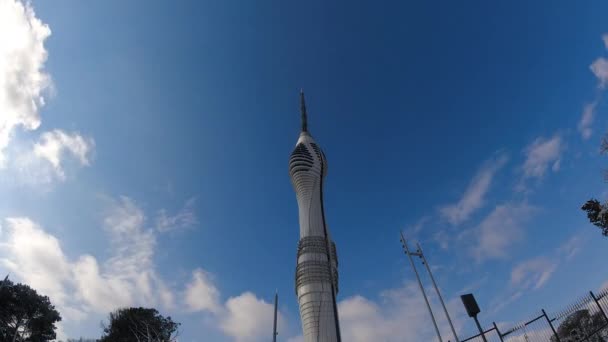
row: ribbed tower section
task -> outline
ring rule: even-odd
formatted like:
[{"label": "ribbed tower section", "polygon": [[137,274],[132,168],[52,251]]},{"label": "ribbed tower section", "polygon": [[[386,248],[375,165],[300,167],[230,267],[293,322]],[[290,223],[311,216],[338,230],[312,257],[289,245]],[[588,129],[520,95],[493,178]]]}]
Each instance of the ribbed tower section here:
[{"label": "ribbed tower section", "polygon": [[307,116],[303,93],[301,93],[302,121],[302,129],[298,140],[289,160],[289,172],[296,194],[299,210],[300,239],[298,245],[296,275],[295,283],[304,337],[305,342],[341,342],[336,299],[338,288],[338,263],[335,243],[331,239],[325,220],[323,204],[323,184],[324,178],[327,173],[327,162],[324,154],[309,133],[307,127]]}]

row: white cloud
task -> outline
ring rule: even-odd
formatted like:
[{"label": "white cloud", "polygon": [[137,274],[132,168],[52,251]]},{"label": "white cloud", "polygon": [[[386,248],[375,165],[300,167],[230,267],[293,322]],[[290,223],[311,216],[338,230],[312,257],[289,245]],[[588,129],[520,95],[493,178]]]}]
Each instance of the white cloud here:
[{"label": "white cloud", "polygon": [[39,128],[41,124],[40,110],[45,104],[45,97],[52,88],[51,76],[44,70],[47,54],[44,43],[51,34],[50,28],[37,17],[29,1],[13,0],[0,0],[0,65],[0,168],[4,172],[1,179],[9,184],[37,186],[47,185],[56,180],[65,181],[65,167],[66,157],[74,157],[80,166],[88,166],[94,143],[92,139],[86,138],[77,133],[67,133],[59,129],[43,133],[38,141],[19,141],[16,137],[19,130],[33,131]]},{"label": "white cloud", "polygon": [[[436,338],[435,332],[431,325],[426,307],[417,284],[413,282],[408,282],[403,287],[382,292],[379,301],[374,301],[359,295],[353,296],[340,301],[338,305],[342,336],[344,341],[361,342],[378,341],[395,342],[403,340],[403,336],[408,336],[407,340],[416,341],[430,341]],[[448,300],[447,305],[457,330],[463,325],[460,317],[462,313],[462,306],[458,300]],[[443,315],[436,315],[442,336],[451,336],[451,332]],[[441,312],[437,307],[436,298],[432,295],[430,296],[431,304],[435,307],[433,312]],[[434,291],[426,291],[430,294]]]},{"label": "white cloud", "polygon": [[580,236],[575,235],[570,238],[558,248],[559,255],[564,256],[566,260],[570,260],[579,253],[582,248],[583,240]]},{"label": "white cloud", "polygon": [[557,262],[553,261],[545,257],[539,257],[531,259],[522,262],[513,268],[511,275],[510,282],[512,286],[519,288],[523,290],[532,289],[536,290],[542,287],[550,278],[557,268]]},{"label": "white cloud", "polygon": [[195,206],[196,199],[191,197],[184,205],[176,214],[172,216],[167,214],[167,212],[165,209],[161,209],[158,213],[156,220],[156,229],[160,232],[164,232],[188,228],[194,226],[198,224],[198,219],[196,215],[194,206]]},{"label": "white cloud", "polygon": [[83,166],[88,166],[90,163],[90,155],[94,145],[93,140],[85,138],[77,133],[66,133],[61,130],[54,130],[42,134],[39,141],[34,145],[33,154],[37,157],[49,162],[60,179],[64,179],[65,175],[62,166],[63,160],[66,155],[72,155]]},{"label": "white cloud", "polygon": [[561,155],[563,148],[563,141],[559,135],[555,135],[553,138],[547,139],[541,137],[537,139],[523,150],[526,157],[523,167],[524,178],[542,178],[545,174],[550,165],[553,171],[559,170]]},{"label": "white cloud", "polygon": [[137,305],[159,305],[172,306],[173,295],[156,272],[153,260],[156,240],[153,231],[144,229],[145,216],[132,200],[122,196],[119,200],[112,200],[103,224],[110,238],[111,256],[101,265],[95,257],[85,254],[71,260],[65,254],[58,239],[28,218],[7,218],[5,222],[3,233],[0,237],[0,265],[6,268],[14,276],[44,294],[49,296],[59,309],[61,314],[73,320],[85,319],[90,312],[104,314],[119,307]]},{"label": "white cloud", "polygon": [[208,311],[214,313],[220,313],[221,307],[219,300],[220,293],[211,280],[210,275],[201,269],[195,269],[192,274],[192,281],[186,285],[186,291],[185,289],[184,299],[186,306],[189,310],[194,312],[199,311]]},{"label": "white cloud", "polygon": [[[132,199],[124,196],[117,199],[109,199],[102,225],[109,236],[110,257],[102,263],[92,255],[84,254],[72,259],[66,255],[59,239],[28,218],[7,218],[0,229],[0,268],[9,272],[16,281],[27,283],[40,293],[49,296],[66,321],[76,322],[107,313],[120,307],[143,305],[169,310],[175,309],[173,291],[157,273],[154,261],[156,242],[156,229],[146,229],[146,215]],[[217,329],[238,342],[265,341],[272,326],[273,306],[249,292],[230,298],[223,305],[220,300],[220,291],[214,284],[209,273],[200,268],[192,271],[192,279],[181,292],[184,311],[209,313],[216,324]],[[286,333],[285,316],[279,312],[279,330]]]},{"label": "white cloud", "polygon": [[[227,335],[233,338],[237,342],[258,342],[267,341],[270,337],[272,331],[274,307],[272,303],[268,303],[263,300],[258,298],[252,292],[246,292],[238,296],[230,298],[225,302],[225,311],[220,316],[220,329]],[[278,329],[280,332],[285,331],[283,314],[278,313]]]},{"label": "white cloud", "polygon": [[593,62],[590,66],[590,69],[599,81],[599,87],[604,88],[608,82],[608,61],[606,58],[600,57]]},{"label": "white cloud", "polygon": [[44,46],[44,41],[52,34],[50,28],[37,18],[30,4],[12,0],[2,0],[0,4],[0,64],[0,116],[0,167],[4,166],[6,162],[5,150],[9,144],[17,127],[27,130],[36,130],[40,124],[39,110],[45,104],[44,93],[51,85],[51,78],[44,70],[44,64],[47,58],[47,52]]},{"label": "white cloud", "polygon": [[592,126],[595,116],[595,112],[598,102],[594,101],[585,105],[581,118],[578,125],[578,129],[583,139],[587,140],[591,137],[592,133]]},{"label": "white cloud", "polygon": [[68,295],[65,291],[65,283],[69,278],[71,270],[67,259],[63,252],[59,240],[43,231],[41,227],[28,218],[15,218],[7,218],[3,227],[3,233],[0,245],[0,264],[12,274],[17,275],[31,286],[52,298],[55,303],[62,304],[66,302]]},{"label": "white cloud", "polygon": [[440,209],[441,215],[448,220],[451,224],[456,225],[466,221],[473,212],[482,207],[484,202],[484,198],[490,186],[494,175],[508,162],[508,157],[501,153],[500,155],[484,164],[471,181],[460,200],[457,203],[445,206]]},{"label": "white cloud", "polygon": [[518,204],[510,203],[506,203],[498,206],[475,228],[464,233],[462,237],[473,242],[470,251],[473,257],[479,262],[489,259],[495,259],[506,258],[513,245],[524,237],[523,225],[530,217],[535,210],[534,208],[525,203]]}]

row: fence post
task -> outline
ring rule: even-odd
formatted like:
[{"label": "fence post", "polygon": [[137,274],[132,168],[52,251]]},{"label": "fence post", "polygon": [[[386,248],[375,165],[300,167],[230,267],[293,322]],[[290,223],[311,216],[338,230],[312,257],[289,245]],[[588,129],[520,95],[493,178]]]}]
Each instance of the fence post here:
[{"label": "fence post", "polygon": [[550,319],[546,313],[544,309],[542,309],[542,312],[546,319],[555,337],[557,342],[561,342],[559,337]]},{"label": "fence post", "polygon": [[608,323],[608,317],[606,313],[601,306],[598,299],[596,297],[592,291],[590,291],[590,294],[593,299],[597,305],[599,309],[603,315],[607,323]]},{"label": "fence post", "polygon": [[503,337],[495,322],[493,322],[493,324],[494,328],[498,335],[501,342],[504,342]]}]

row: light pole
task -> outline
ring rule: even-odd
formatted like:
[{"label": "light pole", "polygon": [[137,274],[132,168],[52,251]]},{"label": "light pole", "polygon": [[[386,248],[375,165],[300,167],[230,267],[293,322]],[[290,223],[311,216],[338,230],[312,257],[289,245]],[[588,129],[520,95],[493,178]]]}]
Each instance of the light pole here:
[{"label": "light pole", "polygon": [[479,307],[473,295],[474,294],[464,294],[466,295],[461,295],[461,299],[469,316],[470,317],[474,318],[476,324],[479,330],[481,336],[484,342],[487,342],[484,332],[476,316],[480,313]]}]

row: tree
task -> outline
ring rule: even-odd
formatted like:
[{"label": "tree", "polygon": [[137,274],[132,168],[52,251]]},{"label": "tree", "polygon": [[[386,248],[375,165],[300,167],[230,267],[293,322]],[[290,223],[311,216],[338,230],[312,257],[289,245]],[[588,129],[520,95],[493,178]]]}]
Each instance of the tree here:
[{"label": "tree", "polygon": [[[584,309],[576,311],[568,316],[558,327],[557,332],[561,342],[576,342],[580,341],[593,342],[607,342],[606,329],[608,324],[600,311],[594,314],[590,314],[589,310]],[[553,336],[550,341],[557,341]]]},{"label": "tree", "polygon": [[602,234],[605,236],[608,236],[608,203],[602,205],[597,199],[591,199],[584,204],[581,209],[587,212],[587,216],[590,222],[602,230]]},{"label": "tree", "polygon": [[16,284],[5,278],[0,289],[0,341],[40,342],[54,340],[56,337],[55,328],[55,323],[61,321],[61,317],[52,304],[47,296],[41,296],[32,288],[24,284]]},{"label": "tree", "polygon": [[103,326],[104,332],[99,342],[175,342],[178,334],[178,328],[180,324],[172,321],[171,317],[163,317],[156,309],[139,307],[137,308],[127,308],[119,309],[109,314],[109,326]]},{"label": "tree", "polygon": [[[587,216],[590,222],[602,230],[602,234],[608,237],[608,202],[602,204],[597,200],[592,198],[585,203],[581,208],[582,210],[587,212]],[[600,152],[604,154],[608,153],[608,134],[603,137],[600,148]],[[604,178],[608,181],[608,170],[605,170]]]}]

